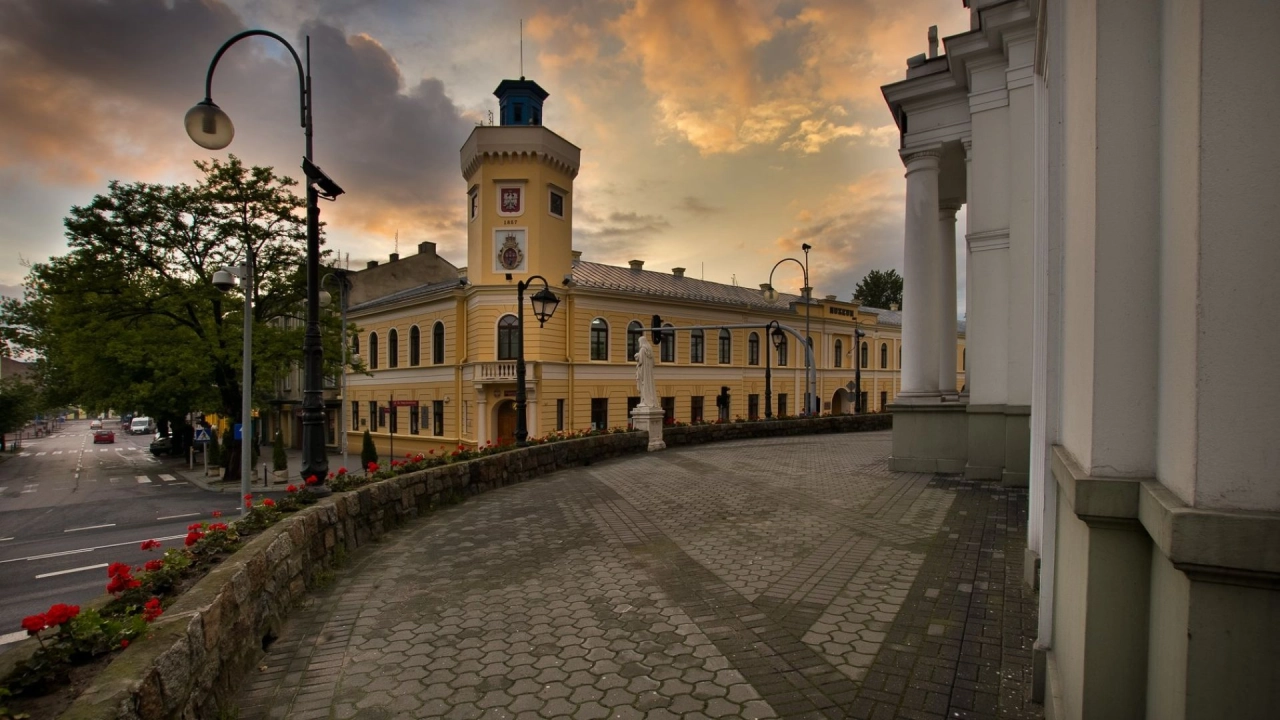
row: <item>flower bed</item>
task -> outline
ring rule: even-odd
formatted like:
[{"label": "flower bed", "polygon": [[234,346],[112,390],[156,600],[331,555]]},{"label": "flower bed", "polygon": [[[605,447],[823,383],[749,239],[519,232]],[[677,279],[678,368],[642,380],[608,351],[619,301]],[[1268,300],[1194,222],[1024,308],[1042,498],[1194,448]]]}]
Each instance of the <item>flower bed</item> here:
[{"label": "flower bed", "polygon": [[[289,486],[287,495],[277,502],[244,497],[249,514],[232,524],[198,522],[190,526],[184,549],[173,550],[137,569],[117,564],[108,569],[113,597],[78,612],[55,606],[44,616],[40,639],[56,644],[94,642],[99,654],[75,657],[107,663],[61,718],[129,718],[212,717],[227,709],[220,706],[278,633],[292,607],[342,557],[422,513],[457,499],[566,468],[646,450],[647,434],[619,430],[561,433],[534,440],[529,447],[492,446],[471,450],[461,447],[444,455],[420,454],[391,461],[385,469],[373,463],[358,475],[339,469],[329,478],[336,495],[315,504],[306,487]],[[874,415],[702,424],[663,428],[669,445],[794,434],[888,429],[892,416]],[[41,646],[29,641],[0,657],[0,675],[8,686],[34,670],[30,661],[40,655]]]}]

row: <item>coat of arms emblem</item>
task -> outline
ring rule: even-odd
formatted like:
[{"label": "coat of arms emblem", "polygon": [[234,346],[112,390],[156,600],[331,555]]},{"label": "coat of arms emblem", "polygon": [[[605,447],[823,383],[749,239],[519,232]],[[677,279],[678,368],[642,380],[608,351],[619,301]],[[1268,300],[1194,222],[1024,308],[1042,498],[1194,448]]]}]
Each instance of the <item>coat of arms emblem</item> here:
[{"label": "coat of arms emblem", "polygon": [[520,247],[517,239],[514,234],[507,234],[499,251],[499,262],[504,269],[511,270],[517,269],[523,262],[523,252]]}]

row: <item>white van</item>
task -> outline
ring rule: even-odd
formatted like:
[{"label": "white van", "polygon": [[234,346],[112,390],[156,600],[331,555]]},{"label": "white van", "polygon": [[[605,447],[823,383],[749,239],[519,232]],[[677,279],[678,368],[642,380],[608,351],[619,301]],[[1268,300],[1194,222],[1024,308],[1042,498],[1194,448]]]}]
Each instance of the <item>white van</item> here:
[{"label": "white van", "polygon": [[129,430],[131,434],[152,434],[155,430],[154,423],[150,417],[134,417],[131,422]]}]

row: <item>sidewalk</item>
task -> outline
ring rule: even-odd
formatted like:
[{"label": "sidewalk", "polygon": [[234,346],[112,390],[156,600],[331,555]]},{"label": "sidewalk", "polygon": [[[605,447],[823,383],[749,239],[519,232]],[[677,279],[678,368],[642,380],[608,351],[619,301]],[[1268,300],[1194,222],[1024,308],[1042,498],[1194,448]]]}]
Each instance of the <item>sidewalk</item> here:
[{"label": "sidewalk", "polygon": [[[255,492],[283,491],[290,484],[302,486],[302,459],[300,450],[292,449],[286,450],[289,466],[287,480],[276,480],[271,472],[271,446],[263,447],[255,466],[251,486]],[[211,492],[240,493],[240,482],[225,483],[218,477],[205,475],[200,453],[196,452],[194,469],[189,470],[185,458],[179,466],[177,459],[165,459],[164,462],[175,472],[194,485]],[[342,453],[329,453],[328,460],[330,471],[335,472],[343,463]],[[353,470],[359,464],[359,453],[349,455],[350,461],[355,464],[348,468]],[[263,482],[263,467],[265,463],[267,470],[266,475],[268,483]]]},{"label": "sidewalk", "polygon": [[1020,581],[1027,492],[951,477],[888,472],[889,432],[781,438],[682,448],[609,461],[498,490],[427,515],[354,555],[331,587],[313,595],[292,616],[256,670],[246,677],[233,703],[241,718],[611,718],[773,718],[1039,719],[1044,710],[1028,701],[1037,599]]}]

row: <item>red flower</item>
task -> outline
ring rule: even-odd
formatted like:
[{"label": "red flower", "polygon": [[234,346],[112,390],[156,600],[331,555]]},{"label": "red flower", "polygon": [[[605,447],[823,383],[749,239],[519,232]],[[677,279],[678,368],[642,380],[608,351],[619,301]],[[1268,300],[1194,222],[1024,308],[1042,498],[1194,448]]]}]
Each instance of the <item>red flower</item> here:
[{"label": "red flower", "polygon": [[216,523],[208,526],[207,530],[210,532],[227,532],[229,529],[227,524],[223,523]]},{"label": "red flower", "polygon": [[429,452],[429,454],[434,455],[435,450],[434,449],[430,449]]},{"label": "red flower", "polygon": [[192,530],[187,535],[183,543],[188,547],[191,547],[204,537],[204,534],[196,530]]},{"label": "red flower", "polygon": [[164,565],[162,560],[158,559],[148,560],[144,566],[145,570],[152,572],[162,569]]},{"label": "red flower", "polygon": [[463,444],[459,444],[457,447],[458,450],[461,451],[465,450],[465,446]]},{"label": "red flower", "polygon": [[291,484],[286,487],[286,493],[295,493],[299,490],[295,485]]},{"label": "red flower", "polygon": [[329,472],[326,479],[330,480],[334,479],[335,475],[335,473],[333,472]]},{"label": "red flower", "polygon": [[160,541],[153,539],[148,539],[150,540],[143,541],[140,546],[140,550],[148,550],[157,549],[161,547]]},{"label": "red flower", "polygon": [[406,453],[405,457],[411,459],[412,457],[412,453]]},{"label": "red flower", "polygon": [[307,477],[305,481],[306,485],[314,485],[318,483],[318,480],[315,475],[310,475],[312,476]]},{"label": "red flower", "polygon": [[129,640],[127,639],[121,639],[120,643],[120,647],[123,649],[128,647],[129,645]]},{"label": "red flower", "polygon": [[79,606],[69,605],[59,603],[52,606],[45,614],[49,626],[62,625],[77,616],[80,610]]},{"label": "red flower", "polygon": [[244,505],[246,509],[251,509],[252,507],[252,501],[250,500],[244,500]]},{"label": "red flower", "polygon": [[264,499],[262,504],[267,507],[274,507],[275,503],[272,499],[268,498]]},{"label": "red flower", "polygon": [[373,473],[377,471],[379,467],[377,462],[370,462],[367,466],[367,472]]},{"label": "red flower", "polygon": [[214,510],[211,514],[213,518],[219,518],[222,516],[222,512],[218,510]]},{"label": "red flower", "polygon": [[157,597],[153,597],[144,604],[143,611],[144,620],[149,623],[161,616],[163,612],[161,602]]},{"label": "red flower", "polygon": [[[141,583],[131,576],[131,567],[122,563],[113,563],[109,570],[111,579],[106,588],[107,592],[113,594],[117,595],[127,590],[139,587]],[[110,572],[117,566],[121,566],[124,570],[118,570],[114,573]]]},{"label": "red flower", "polygon": [[348,470],[344,467],[340,467],[337,471],[338,476],[339,475],[343,475],[347,474]]},{"label": "red flower", "polygon": [[30,635],[34,635],[49,626],[48,620],[44,614],[36,614],[38,615],[29,616],[23,619],[21,625]]},{"label": "red flower", "polygon": [[243,496],[244,500],[248,501],[253,499],[253,495],[252,493],[248,493]]},{"label": "red flower", "polygon": [[204,526],[204,522],[196,522],[188,526],[188,532],[194,531],[198,531],[202,530]]},{"label": "red flower", "polygon": [[114,562],[109,565],[107,570],[109,577],[116,577],[120,576],[127,577],[131,572],[131,567],[127,564],[118,562]]}]

